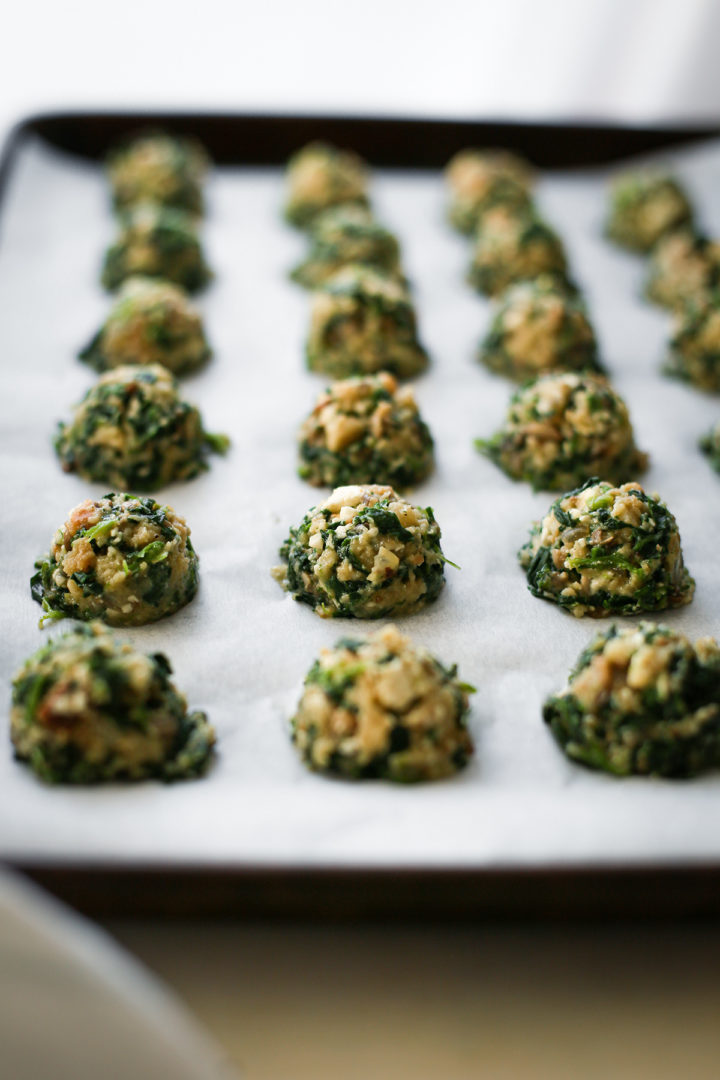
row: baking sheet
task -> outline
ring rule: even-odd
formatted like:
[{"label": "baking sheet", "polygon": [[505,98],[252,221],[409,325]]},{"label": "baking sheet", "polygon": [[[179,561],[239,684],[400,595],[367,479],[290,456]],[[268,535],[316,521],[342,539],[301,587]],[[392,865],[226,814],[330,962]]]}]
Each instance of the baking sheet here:
[{"label": "baking sheet", "polygon": [[[220,167],[209,182],[206,244],[217,282],[200,299],[216,356],[204,372],[183,383],[186,396],[200,405],[208,430],[229,432],[233,451],[197,480],[165,489],[160,496],[188,518],[201,560],[201,590],[194,603],[169,619],[125,633],[140,649],[166,651],[191,706],[206,708],[218,732],[219,758],[207,778],[196,782],[72,789],[46,787],[5,751],[0,754],[0,857],[29,861],[141,864],[488,868],[677,863],[720,860],[719,775],[686,782],[611,778],[567,762],[540,720],[544,696],[561,686],[576,656],[605,621],[577,620],[530,596],[515,558],[531,521],[544,513],[553,497],[513,483],[473,450],[472,438],[493,432],[503,418],[511,386],[474,363],[475,345],[487,326],[491,307],[463,283],[469,247],[444,224],[444,193],[439,172],[379,171],[371,190],[379,219],[399,235],[432,368],[416,385],[420,405],[436,439],[438,468],[433,479],[416,490],[417,501],[435,508],[446,555],[463,568],[447,567],[447,586],[438,604],[398,624],[478,687],[469,721],[478,751],[469,768],[452,780],[414,787],[334,781],[305,771],[289,741],[287,726],[307,671],[320,647],[368,625],[350,620],[324,621],[283,593],[268,575],[289,526],[323,495],[295,477],[295,430],[325,382],[303,369],[302,348],[308,322],[308,296],[285,277],[304,250],[304,240],[281,223],[282,178],[278,169]],[[28,654],[71,622],[39,631],[27,579],[70,507],[105,488],[62,473],[50,445],[54,427],[94,378],[73,356],[104,316],[109,302],[97,283],[100,260],[114,229],[100,168],[30,141],[20,149],[0,221],[0,353],[4,364],[1,421],[3,687]],[[653,459],[643,484],[663,497],[679,520],[687,563],[698,584],[693,605],[663,617],[691,636],[720,632],[716,539],[720,531],[720,481],[696,449],[697,436],[720,415],[720,403],[657,374],[670,322],[663,313],[638,301],[644,262],[606,245],[599,233],[607,195],[602,173],[546,175],[538,187],[538,204],[566,241],[575,276],[584,289],[610,375],[629,404],[639,444]],[[678,167],[709,231],[720,232],[720,145],[682,152]]]}]

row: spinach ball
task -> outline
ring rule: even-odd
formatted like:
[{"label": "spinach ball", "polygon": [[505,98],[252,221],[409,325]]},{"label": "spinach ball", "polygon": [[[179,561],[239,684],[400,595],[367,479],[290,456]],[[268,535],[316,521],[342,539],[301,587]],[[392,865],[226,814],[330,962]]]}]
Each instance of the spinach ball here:
[{"label": "spinach ball", "polygon": [[201,368],[211,354],[204,332],[202,316],[182,288],[169,282],[158,279],[135,277],[126,280],[104,324],[78,357],[100,372],[126,364],[161,364],[178,377]]},{"label": "spinach ball", "polygon": [[662,238],[653,250],[649,262],[645,290],[646,297],[654,303],[672,310],[680,308],[686,303],[703,300],[707,293],[715,289],[720,283],[720,244],[686,229],[680,229]]},{"label": "spinach ball", "polygon": [[523,381],[538,375],[555,371],[584,370],[601,371],[595,334],[582,301],[564,287],[562,281],[553,276],[543,275],[534,280],[522,282],[508,288],[502,295],[495,312],[490,329],[481,345],[479,359],[491,370],[517,381]]},{"label": "spinach ball", "polygon": [[444,557],[440,546],[441,532],[431,510],[414,506],[400,498],[391,487],[376,485],[338,487],[324,502],[308,511],[298,527],[292,529],[279,554],[286,565],[275,569],[272,574],[295,599],[309,605],[323,618],[340,616],[371,619],[413,613],[436,599],[444,584]]},{"label": "spinach ball", "polygon": [[358,264],[373,267],[382,273],[402,279],[399,245],[394,235],[375,221],[366,208],[356,204],[347,204],[325,211],[316,218],[312,228],[310,250],[307,256],[291,273],[292,279],[306,288],[313,289],[320,287],[336,272],[351,264]]},{"label": "spinach ball", "polygon": [[209,163],[207,154],[198,140],[190,137],[179,137],[160,132],[148,131],[131,138],[113,149],[108,155],[106,167],[116,209],[122,209],[140,202],[152,202],[166,206],[176,207],[194,213],[201,213],[203,208],[202,186]]},{"label": "spinach ball", "polygon": [[400,388],[392,376],[384,372],[373,376],[358,376],[333,383],[321,396],[300,429],[300,476],[315,485],[333,487],[345,484],[378,483],[404,488],[423,480],[433,468],[433,441],[427,426],[421,418],[410,387]]},{"label": "spinach ball", "polygon": [[137,275],[165,279],[193,292],[203,288],[212,276],[205,260],[194,219],[182,210],[147,202],[134,205],[120,216],[119,231],[116,240],[106,253],[101,278],[103,286],[110,291],[116,290],[126,279]]},{"label": "spinach ball", "polygon": [[677,180],[663,170],[647,169],[624,174],[616,178],[612,185],[610,210],[605,228],[606,235],[617,244],[630,250],[641,253],[648,253],[660,239],[677,228],[692,222],[693,213],[688,197]]},{"label": "spinach ball", "polygon": [[495,463],[512,479],[529,481],[535,489],[566,491],[596,475],[617,484],[631,479],[647,468],[647,456],[636,448],[628,410],[624,402],[603,377],[589,374],[565,373],[543,376],[518,389],[512,398],[504,427],[488,440],[476,440],[477,449]]},{"label": "spinach ball", "polygon": [[49,553],[35,564],[37,570],[31,581],[32,597],[42,604],[47,618],[72,617],[87,620],[98,618],[113,626],[134,626],[152,622],[176,611],[194,598],[198,583],[198,559],[191,542],[188,524],[170,506],[162,506],[152,498],[110,493],[97,500],[87,500],[72,510],[65,524],[56,532]]},{"label": "spinach ball", "polygon": [[308,144],[291,157],[287,169],[287,198],[285,208],[285,217],[288,222],[300,228],[308,228],[320,213],[331,207],[348,203],[368,205],[367,193],[369,178],[367,165],[360,156],[351,151],[338,149],[319,140]]},{"label": "spinach ball", "polygon": [[206,458],[209,451],[225,452],[229,443],[225,436],[208,434],[204,429],[198,409],[179,398],[177,382],[165,368],[159,365],[121,367],[105,372],[75,408],[72,420],[67,424],[61,423],[54,443],[64,471],[77,471],[88,480],[102,481],[119,490],[156,490],[174,481],[191,479],[207,468]]},{"label": "spinach ball", "polygon": [[720,649],[713,638],[701,638],[693,644],[685,636],[665,626],[644,621],[636,627],[625,629],[613,626],[597,636],[579,658],[566,689],[545,701],[543,716],[566,755],[574,761],[621,776],[634,774],[673,777],[688,777],[720,765]]},{"label": "spinach ball", "polygon": [[90,623],[47,643],[25,662],[13,681],[10,732],[16,756],[47,782],[72,784],[89,784],[104,781],[158,778],[167,781],[198,776],[208,768],[216,735],[203,712],[188,713],[186,701],[170,680],[171,666],[163,653],[146,655],[117,640],[100,623]]},{"label": "spinach ball", "polygon": [[532,211],[517,211],[501,204],[485,213],[478,224],[468,276],[469,283],[480,292],[490,296],[497,296],[509,286],[522,280],[535,278],[544,273],[557,275],[562,281],[567,281],[567,260],[562,242],[554,230]]},{"label": "spinach ball", "polygon": [[311,322],[306,349],[307,364],[311,370],[336,378],[386,371],[401,378],[413,377],[427,368],[428,356],[418,339],[415,309],[404,285],[396,279],[380,274],[369,266],[351,265],[333,275],[312,295]]},{"label": "spinach ball", "polygon": [[496,205],[504,205],[517,210],[529,211],[532,205],[531,190],[533,179],[533,169],[526,160],[510,151],[498,149],[468,149],[459,152],[450,160],[444,172],[449,192],[448,218],[453,226],[465,235],[473,233],[484,213]]},{"label": "spinach ball", "polygon": [[391,625],[359,639],[344,638],[332,648],[324,648],[306,677],[304,690],[291,724],[292,738],[306,765],[313,770],[355,779],[380,778],[398,782],[413,782],[439,779],[452,775],[466,764],[474,749],[467,727],[468,693],[474,689],[456,679],[456,667],[445,667],[425,649],[415,645]]},{"label": "spinach ball", "polygon": [[674,516],[658,498],[646,494],[638,483],[629,483],[619,487],[593,478],[554,502],[545,518],[533,526],[529,540],[519,552],[520,563],[527,573],[528,587],[535,596],[552,601],[575,616],[602,617],[609,614],[628,615],[677,607],[690,603],[696,587],[684,564],[680,535]]},{"label": "spinach ball", "polygon": [[720,393],[720,293],[714,291],[696,299],[688,301],[676,310],[675,319],[669,354],[663,369],[665,374],[681,379],[706,392]]}]

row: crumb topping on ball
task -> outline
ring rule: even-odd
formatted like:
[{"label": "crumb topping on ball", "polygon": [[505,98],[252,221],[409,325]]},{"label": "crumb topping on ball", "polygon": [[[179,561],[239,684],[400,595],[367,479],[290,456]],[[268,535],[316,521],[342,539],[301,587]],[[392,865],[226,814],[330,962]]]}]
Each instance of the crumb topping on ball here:
[{"label": "crumb topping on ball", "polygon": [[398,496],[391,487],[378,485],[355,485],[337,488],[325,501],[308,512],[298,527],[292,529],[279,554],[286,564],[274,570],[274,577],[298,600],[308,604],[322,617],[377,618],[390,615],[411,614],[437,598],[444,584],[444,557],[440,546],[441,532],[431,509],[414,506]]},{"label": "crumb topping on ball", "polygon": [[608,614],[631,614],[677,607],[692,602],[695,585],[684,564],[680,535],[674,516],[658,498],[645,493],[638,483],[628,483],[619,487],[593,478],[580,487],[556,500],[545,517],[533,526],[529,539],[519,553],[520,564],[526,570],[529,589],[535,596],[552,601],[576,616],[602,617]]},{"label": "crumb topping on ball", "polygon": [[720,650],[713,638],[702,638],[693,643],[683,635],[663,625],[645,622],[629,629],[613,626],[598,635],[581,655],[564,690],[546,701],[542,715],[561,746],[571,760],[619,775],[689,776],[720,765]]},{"label": "crumb topping on ball", "polygon": [[451,776],[466,764],[474,749],[466,724],[469,686],[458,681],[455,666],[446,668],[426,650],[414,644],[391,625],[360,639],[342,639],[332,648],[324,648],[306,678],[304,691],[291,723],[293,740],[307,766],[314,770],[358,779],[376,777],[403,782],[430,780]]}]

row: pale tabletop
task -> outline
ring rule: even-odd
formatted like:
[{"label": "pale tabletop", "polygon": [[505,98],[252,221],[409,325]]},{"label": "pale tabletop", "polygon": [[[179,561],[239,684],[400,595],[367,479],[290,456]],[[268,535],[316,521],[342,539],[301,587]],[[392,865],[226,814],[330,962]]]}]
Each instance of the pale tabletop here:
[{"label": "pale tabletop", "polygon": [[170,985],[220,1043],[246,1080],[476,1080],[559,1080],[663,1080],[716,1078],[720,1073],[720,926],[710,924],[594,925],[338,926],[112,921],[105,928]]}]

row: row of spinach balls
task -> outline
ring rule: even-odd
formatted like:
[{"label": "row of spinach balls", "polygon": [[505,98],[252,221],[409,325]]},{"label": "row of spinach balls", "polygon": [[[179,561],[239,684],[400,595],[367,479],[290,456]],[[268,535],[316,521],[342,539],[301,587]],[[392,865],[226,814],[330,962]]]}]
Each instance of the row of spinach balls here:
[{"label": "row of spinach balls", "polygon": [[[489,368],[517,379],[535,376],[513,396],[506,428],[490,440],[478,440],[478,448],[514,478],[529,480],[535,488],[563,488],[585,481],[556,501],[519,553],[531,591],[578,615],[632,614],[674,607],[691,602],[695,586],[684,565],[677,524],[666,506],[630,480],[646,467],[647,457],[636,449],[627,409],[601,374],[594,336],[569,275],[561,240],[537,214],[531,198],[532,173],[526,163],[509,153],[468,151],[458,153],[446,170],[451,193],[450,220],[460,231],[475,234],[468,280],[482,292],[501,299],[481,356]],[[688,775],[720,763],[720,650],[711,638],[693,643],[666,627],[644,622],[635,629],[608,628],[580,655],[566,690],[545,702],[544,716],[567,755],[588,765],[619,774]],[[718,300],[706,279],[690,298],[679,251],[708,252],[712,245],[689,233],[690,205],[677,183],[663,173],[649,171],[621,177],[614,186],[606,234],[632,250],[654,251],[648,296],[679,309],[668,371],[708,388],[697,372],[714,365],[720,373],[720,350],[712,355]],[[514,277],[533,279],[513,287]],[[570,374],[542,374],[566,369]]]},{"label": "row of spinach balls", "polygon": [[205,468],[207,451],[226,449],[226,438],[205,433],[198,410],[181,399],[175,377],[198,369],[211,356],[200,314],[188,297],[211,279],[199,237],[208,157],[198,142],[149,131],[130,139],[110,153],[106,166],[120,231],[105,257],[101,283],[119,294],[104,324],[80,356],[102,375],[76,407],[70,423],[61,424],[54,444],[63,468],[116,489],[99,500],[88,499],[72,510],[54,537],[49,553],[37,562],[30,589],[45,611],[42,622],[70,616],[87,623],[46,644],[28,659],[13,681],[11,735],[16,755],[46,781],[68,783],[156,777],[169,781],[203,774],[212,756],[216,736],[204,712],[188,712],[186,700],[171,681],[171,666],[163,653],[145,655],[115,638],[105,626],[140,625],[176,611],[196,595],[199,565],[186,522],[168,506],[124,492],[158,489],[173,480],[191,478]]},{"label": "row of spinach balls", "polygon": [[[428,362],[416,336],[414,314],[399,264],[397,243],[368,213],[367,172],[356,156],[313,144],[290,163],[287,217],[313,230],[310,257],[293,273],[296,280],[315,288],[308,366],[332,375],[362,372],[330,387],[306,423],[301,436],[301,474],[314,483],[357,483],[338,489],[291,533],[282,551],[288,563],[280,574],[287,588],[322,615],[373,617],[412,611],[435,598],[444,584],[440,532],[430,512],[404,502],[386,482],[401,487],[421,479],[432,465],[432,444],[409,391],[399,391],[387,368],[404,377]],[[323,653],[311,671],[293,724],[295,741],[311,767],[351,775],[380,775],[407,780],[446,775],[465,763],[472,748],[465,724],[468,689],[451,670],[389,628],[360,641],[346,639]],[[590,482],[557,502],[521,553],[532,590],[579,614],[646,611],[688,602],[693,584],[683,566],[677,529],[671,514],[637,486]],[[187,527],[155,502],[120,495],[89,505],[91,521],[67,524],[36,578],[36,595],[54,612],[101,618],[116,624],[139,623],[176,609],[195,592],[177,585],[198,571],[196,559],[187,560],[188,541],[152,538],[140,547],[132,539],[118,571],[118,543],[125,524],[160,514],[166,529]],[[595,765],[603,764],[597,745],[605,746],[605,767],[624,772],[693,772],[698,739],[682,740],[667,726],[668,738],[648,738],[642,722],[622,731],[615,702],[601,704],[607,715],[600,735],[594,730],[600,710],[584,700],[573,726],[566,720],[568,752]],[[642,624],[629,645],[626,674],[636,654],[660,649],[654,634],[667,634],[678,649],[693,647],[668,631]],[[125,597],[130,566],[139,565],[155,596],[143,609]],[[45,770],[63,779],[96,779],[106,775],[138,775],[125,767],[111,774],[104,763],[89,777],[82,753],[77,768]],[[554,299],[565,294],[554,281],[543,280],[535,290]],[[80,651],[103,634],[95,623],[77,640]],[[546,716],[561,735],[549,709],[578,698],[568,692],[546,705]],[[170,590],[155,582],[175,565],[181,567]],[[562,513],[573,528],[552,532]],[[75,553],[86,557],[86,569],[73,570]],[[673,690],[675,702],[684,700],[684,683]],[[97,568],[108,557],[110,574]]]},{"label": "row of spinach balls", "polygon": [[[285,215],[290,224],[307,231],[310,250],[290,276],[311,292],[310,326],[306,348],[307,368],[335,380],[321,396],[299,432],[300,475],[312,484],[334,488],[328,499],[311,508],[280,550],[283,563],[273,574],[284,588],[322,617],[379,618],[413,613],[438,597],[445,580],[439,528],[431,510],[413,505],[397,492],[422,481],[434,468],[433,440],[410,390],[397,381],[422,373],[429,359],[418,338],[416,314],[396,237],[377,220],[370,206],[370,171],[358,155],[313,142],[294,155],[288,164]],[[470,687],[458,680],[455,666],[447,667],[391,625],[361,638],[345,637],[322,652],[306,679],[304,692],[292,722],[293,738],[305,762],[314,770],[353,777],[377,776],[398,781],[430,780],[450,775],[467,763],[474,747],[466,724]]]}]

